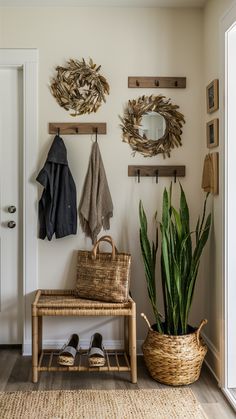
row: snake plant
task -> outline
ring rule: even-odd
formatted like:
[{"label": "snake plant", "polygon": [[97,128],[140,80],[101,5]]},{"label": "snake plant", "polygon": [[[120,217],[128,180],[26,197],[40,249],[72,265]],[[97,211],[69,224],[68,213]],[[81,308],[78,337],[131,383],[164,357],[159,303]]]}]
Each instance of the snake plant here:
[{"label": "snake plant", "polygon": [[[208,239],[211,223],[211,213],[206,218],[206,206],[208,194],[205,199],[202,216],[198,218],[197,224],[194,233],[190,229],[189,211],[184,190],[180,184],[180,207],[178,212],[172,205],[172,186],[170,186],[169,193],[165,187],[163,195],[162,218],[160,225],[161,235],[161,268],[162,290],[164,306],[164,322],[161,321],[157,305],[155,276],[156,256],[158,243],[150,245],[147,232],[147,220],[141,201],[139,205],[140,231],[140,240],[149,296],[153,309],[155,317],[157,330],[162,333],[173,335],[180,335],[188,333],[188,319],[193,297],[200,261],[200,257]],[[194,245],[192,238],[194,234],[195,240]]]}]

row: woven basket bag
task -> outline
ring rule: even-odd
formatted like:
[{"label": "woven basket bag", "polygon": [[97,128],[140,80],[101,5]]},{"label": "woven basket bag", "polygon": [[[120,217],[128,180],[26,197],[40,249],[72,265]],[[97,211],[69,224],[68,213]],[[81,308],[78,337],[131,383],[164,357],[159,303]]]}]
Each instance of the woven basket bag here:
[{"label": "woven basket bag", "polygon": [[165,384],[175,386],[190,384],[198,380],[204,358],[207,352],[207,347],[203,340],[200,336],[200,332],[203,326],[207,323],[206,319],[202,321],[198,329],[197,329],[192,333],[185,335],[175,336],[162,334],[157,332],[152,329],[145,315],[142,315],[148,323],[149,329],[147,337],[142,347],[145,363],[149,372],[153,379]]},{"label": "woven basket bag", "polygon": [[[75,290],[75,293],[78,297],[109,302],[124,302],[128,300],[129,294],[130,277],[131,255],[128,253],[119,253],[116,248],[112,239],[110,236],[102,236],[96,243],[91,251],[78,250],[77,269],[77,278]],[[108,242],[112,247],[112,252],[110,253],[99,251],[99,246],[102,241]]]}]

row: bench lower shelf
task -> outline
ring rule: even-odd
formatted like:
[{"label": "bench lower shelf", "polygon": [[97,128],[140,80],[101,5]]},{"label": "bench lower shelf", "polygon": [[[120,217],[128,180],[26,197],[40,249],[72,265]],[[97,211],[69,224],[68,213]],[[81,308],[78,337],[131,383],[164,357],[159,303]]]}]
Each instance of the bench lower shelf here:
[{"label": "bench lower shelf", "polygon": [[39,356],[38,371],[73,371],[78,372],[87,371],[92,372],[101,371],[120,372],[124,372],[131,371],[130,363],[129,358],[125,351],[117,350],[105,350],[106,360],[106,364],[101,367],[89,367],[88,362],[87,356],[88,350],[81,350],[76,354],[75,362],[73,366],[62,366],[57,363],[57,359],[60,351],[53,349],[44,349]]}]

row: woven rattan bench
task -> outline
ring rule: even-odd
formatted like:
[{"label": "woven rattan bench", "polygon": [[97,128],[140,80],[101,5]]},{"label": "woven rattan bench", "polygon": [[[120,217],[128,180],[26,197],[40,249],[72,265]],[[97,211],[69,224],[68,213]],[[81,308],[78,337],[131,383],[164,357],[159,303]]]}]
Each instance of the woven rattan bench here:
[{"label": "woven rattan bench", "polygon": [[[136,303],[130,298],[126,303],[110,303],[81,299],[75,297],[72,290],[37,290],[35,299],[32,305],[32,382],[38,383],[38,372],[43,371],[115,371],[119,372],[130,371],[132,384],[137,382],[136,343]],[[106,350],[106,365],[102,367],[89,367],[87,363],[87,350],[80,350],[76,356],[75,362],[74,366],[61,366],[57,364],[58,350],[52,349],[43,349],[42,335],[43,337],[43,327],[42,321],[44,316],[124,316],[124,350]]]}]

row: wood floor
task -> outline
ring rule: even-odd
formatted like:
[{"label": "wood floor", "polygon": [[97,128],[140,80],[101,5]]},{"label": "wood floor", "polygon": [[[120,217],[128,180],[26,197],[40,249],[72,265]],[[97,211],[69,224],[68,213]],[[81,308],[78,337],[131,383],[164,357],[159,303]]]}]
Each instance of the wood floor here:
[{"label": "wood floor", "polygon": [[[37,384],[31,383],[31,357],[23,357],[18,349],[0,349],[0,391],[35,390],[86,389],[152,389],[165,388],[165,386],[158,383],[150,378],[144,365],[142,357],[138,357],[138,384],[134,385],[129,382],[129,374],[125,373],[98,373],[94,372],[78,373],[62,373],[58,372],[54,373],[41,373]],[[209,419],[227,419],[236,418],[235,414],[219,389],[214,379],[209,372],[204,366],[199,381],[190,386],[201,404]]]}]

